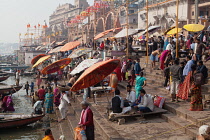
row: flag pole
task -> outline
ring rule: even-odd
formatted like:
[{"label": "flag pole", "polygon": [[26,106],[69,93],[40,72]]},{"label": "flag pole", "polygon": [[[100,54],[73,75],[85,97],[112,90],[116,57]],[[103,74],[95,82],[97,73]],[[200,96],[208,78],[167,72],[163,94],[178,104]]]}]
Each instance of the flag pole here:
[{"label": "flag pole", "polygon": [[129,55],[129,46],[128,33],[128,29],[129,25],[127,24],[129,24],[128,19],[128,10],[129,2],[130,1],[126,0],[126,15],[127,13],[126,18],[126,37],[127,47],[127,51],[126,54],[128,59]]},{"label": "flag pole", "polygon": [[149,36],[148,32],[148,28],[149,24],[148,26],[149,22],[148,19],[149,21],[148,14],[148,0],[146,0],[146,21],[147,19],[146,24],[146,31],[147,29],[146,36],[146,63],[148,66],[148,48],[149,50],[148,45]]},{"label": "flag pole", "polygon": [[176,58],[178,58],[178,41],[179,43],[178,34],[178,14],[179,10],[178,12],[179,8],[179,0],[176,0]]}]

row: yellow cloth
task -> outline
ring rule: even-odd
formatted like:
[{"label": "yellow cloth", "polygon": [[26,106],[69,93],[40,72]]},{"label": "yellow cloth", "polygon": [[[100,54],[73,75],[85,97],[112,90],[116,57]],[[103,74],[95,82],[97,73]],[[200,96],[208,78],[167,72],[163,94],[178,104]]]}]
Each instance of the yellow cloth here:
[{"label": "yellow cloth", "polygon": [[41,140],[54,140],[53,136],[52,135],[48,135],[46,136]]}]

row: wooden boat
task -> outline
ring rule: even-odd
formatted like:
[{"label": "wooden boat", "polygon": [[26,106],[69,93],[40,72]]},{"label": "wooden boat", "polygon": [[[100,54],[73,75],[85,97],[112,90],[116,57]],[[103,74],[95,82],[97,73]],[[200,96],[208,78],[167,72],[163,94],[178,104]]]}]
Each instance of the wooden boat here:
[{"label": "wooden boat", "polygon": [[21,86],[3,86],[5,87],[1,87],[0,90],[0,94],[2,94],[6,95],[15,93],[21,89],[23,87]]},{"label": "wooden boat", "polygon": [[14,76],[15,74],[15,72],[11,71],[4,71],[2,72],[8,74],[6,75]]},{"label": "wooden boat", "polygon": [[0,82],[7,80],[9,77],[10,76],[4,76],[0,77]]},{"label": "wooden boat", "polygon": [[3,115],[5,114],[1,115],[0,113],[0,129],[7,128],[13,128],[23,126],[34,123],[35,122],[42,119],[45,115]]},{"label": "wooden boat", "polygon": [[29,71],[27,72],[21,73],[21,76],[31,76],[36,73]]},{"label": "wooden boat", "polygon": [[8,74],[6,73],[0,72],[0,76],[8,76]]}]

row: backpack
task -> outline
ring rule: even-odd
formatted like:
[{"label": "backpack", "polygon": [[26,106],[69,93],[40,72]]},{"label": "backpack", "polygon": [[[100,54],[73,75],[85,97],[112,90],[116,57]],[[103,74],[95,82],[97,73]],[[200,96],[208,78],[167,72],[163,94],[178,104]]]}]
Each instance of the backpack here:
[{"label": "backpack", "polygon": [[204,84],[205,81],[204,80],[203,74],[201,73],[196,73],[193,78],[194,78],[194,81],[195,85],[199,86]]}]

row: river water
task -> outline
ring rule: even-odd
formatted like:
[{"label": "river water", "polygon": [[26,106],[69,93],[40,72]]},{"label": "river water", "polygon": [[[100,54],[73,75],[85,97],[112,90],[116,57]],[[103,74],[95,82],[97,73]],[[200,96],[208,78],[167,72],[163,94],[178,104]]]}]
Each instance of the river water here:
[{"label": "river water", "polygon": [[[46,125],[43,123],[35,123],[33,124],[19,128],[11,129],[0,130],[0,140],[41,140],[44,135],[44,132],[43,127],[44,129]],[[32,107],[32,103],[31,98],[27,97],[24,88],[21,89],[21,90],[16,93],[12,95],[12,98],[14,103],[15,111],[14,113],[18,113],[31,114],[33,110]],[[25,81],[29,81],[29,85],[31,81],[35,81],[35,80],[32,76],[30,77],[21,77],[20,82],[20,84],[24,85],[27,82]],[[5,81],[1,83],[3,83],[9,85],[14,85],[15,83],[15,78],[16,77],[12,76]],[[1,84],[0,87],[2,86]]]}]

